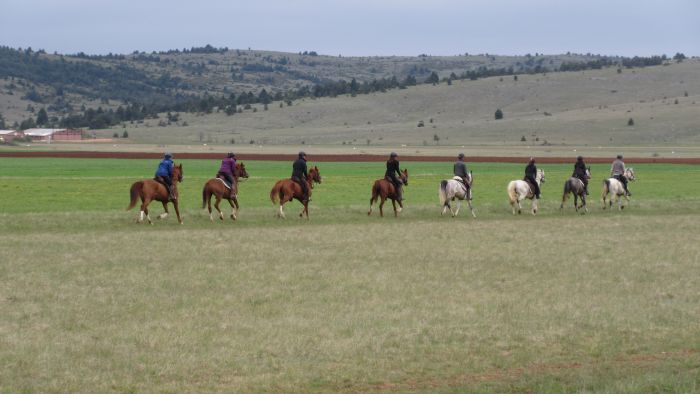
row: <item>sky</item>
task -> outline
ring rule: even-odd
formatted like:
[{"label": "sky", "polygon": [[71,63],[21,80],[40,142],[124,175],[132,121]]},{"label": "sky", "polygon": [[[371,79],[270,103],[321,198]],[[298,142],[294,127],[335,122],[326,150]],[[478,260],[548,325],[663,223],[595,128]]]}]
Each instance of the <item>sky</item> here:
[{"label": "sky", "polygon": [[0,0],[0,45],[68,54],[83,52],[90,54],[127,54],[136,51],[150,52],[205,46],[290,52],[311,51],[334,56],[420,55],[494,54],[505,55],[579,53],[632,56],[673,55],[678,51],[688,56],[700,56],[700,0],[421,0],[195,0]]}]

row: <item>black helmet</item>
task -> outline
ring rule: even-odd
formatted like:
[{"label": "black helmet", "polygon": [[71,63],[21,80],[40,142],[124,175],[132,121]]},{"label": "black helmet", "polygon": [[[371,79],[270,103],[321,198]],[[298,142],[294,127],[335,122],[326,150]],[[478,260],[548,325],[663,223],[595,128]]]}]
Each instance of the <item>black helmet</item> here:
[{"label": "black helmet", "polygon": [[172,158],[172,154],[169,152],[165,152],[164,154],[164,158],[167,159],[168,159]]},{"label": "black helmet", "polygon": [[301,158],[306,156],[306,153],[304,151],[300,151],[298,154],[298,157]]},{"label": "black helmet", "polygon": [[233,152],[228,152],[227,155],[228,158],[232,158],[235,157],[235,153]]},{"label": "black helmet", "polygon": [[529,162],[530,163],[535,163],[535,159],[534,157],[530,157]]},{"label": "black helmet", "polygon": [[577,159],[577,161],[583,161],[583,157],[582,156],[578,156]]},{"label": "black helmet", "polygon": [[618,154],[617,156],[617,160],[618,159],[622,160],[623,158],[624,157],[620,154]]},{"label": "black helmet", "polygon": [[463,159],[465,157],[464,153],[459,153],[458,155],[458,159]]},{"label": "black helmet", "polygon": [[390,155],[391,158],[396,157],[398,156],[396,152],[391,152]]}]

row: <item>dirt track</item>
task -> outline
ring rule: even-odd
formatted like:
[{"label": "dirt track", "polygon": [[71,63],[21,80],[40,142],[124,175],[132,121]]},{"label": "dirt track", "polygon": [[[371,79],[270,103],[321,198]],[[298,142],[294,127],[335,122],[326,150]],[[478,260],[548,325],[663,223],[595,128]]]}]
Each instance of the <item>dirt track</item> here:
[{"label": "dirt track", "polygon": [[[34,152],[21,151],[19,152],[0,152],[0,157],[43,158],[107,158],[130,159],[157,159],[161,157],[159,153],[137,152],[100,152],[96,151]],[[386,156],[361,154],[353,155],[342,155],[320,154],[308,156],[309,161],[316,162],[381,162],[388,160]],[[625,161],[630,164],[664,163],[669,164],[700,164],[700,158],[644,158],[626,157]],[[240,154],[237,159],[242,160],[291,161],[297,158],[294,154]],[[472,156],[464,159],[469,162],[525,163],[529,157]],[[449,156],[411,156],[403,155],[399,157],[402,161],[415,162],[452,162],[456,158]],[[203,159],[214,160],[223,158],[221,153],[183,153],[173,152],[174,159]],[[537,162],[541,164],[552,164],[573,163],[574,159],[570,157],[538,157]],[[586,162],[590,164],[603,163],[610,163],[614,158],[587,158]]]}]

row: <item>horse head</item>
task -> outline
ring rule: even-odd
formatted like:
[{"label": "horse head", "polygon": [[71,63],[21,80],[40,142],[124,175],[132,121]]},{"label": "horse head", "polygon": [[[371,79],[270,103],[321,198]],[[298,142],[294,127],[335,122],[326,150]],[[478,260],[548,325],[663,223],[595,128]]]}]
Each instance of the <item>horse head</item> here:
[{"label": "horse head", "polygon": [[585,175],[586,179],[590,179],[591,177],[591,172],[590,167],[587,167],[586,170]]},{"label": "horse head", "polygon": [[182,182],[183,178],[183,168],[182,164],[180,164],[178,165],[173,167],[173,179],[176,179],[178,183],[179,182]]},{"label": "horse head", "polygon": [[235,164],[237,165],[236,166],[234,172],[234,176],[244,178],[249,178],[249,174],[248,174],[244,163],[240,162]]},{"label": "horse head", "polygon": [[309,177],[311,181],[311,185],[313,185],[313,183],[322,183],[322,179],[320,173],[320,172],[317,166],[312,167],[309,172]]},{"label": "horse head", "polygon": [[403,184],[407,186],[408,184],[408,173],[407,169],[405,169],[400,171],[401,175],[401,180]]},{"label": "horse head", "polygon": [[538,169],[537,172],[535,180],[539,183],[545,183],[545,171],[542,169]]},{"label": "horse head", "polygon": [[634,169],[631,167],[627,168],[626,168],[624,176],[630,181],[634,181],[636,179],[635,176]]},{"label": "horse head", "polygon": [[471,169],[467,174],[466,178],[467,180],[468,185],[471,186],[473,181],[473,175]]}]

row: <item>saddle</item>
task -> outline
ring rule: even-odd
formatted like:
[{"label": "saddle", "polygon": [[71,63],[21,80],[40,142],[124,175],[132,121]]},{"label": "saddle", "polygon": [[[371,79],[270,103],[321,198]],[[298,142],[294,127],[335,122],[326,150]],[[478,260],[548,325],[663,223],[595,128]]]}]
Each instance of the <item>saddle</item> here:
[{"label": "saddle", "polygon": [[453,176],[453,178],[452,179],[459,182],[463,185],[468,189],[470,188],[470,186],[462,177],[458,176]]},{"label": "saddle", "polygon": [[228,189],[231,189],[232,185],[228,183],[225,179],[219,176],[217,176],[216,179],[222,182],[224,186]]}]

